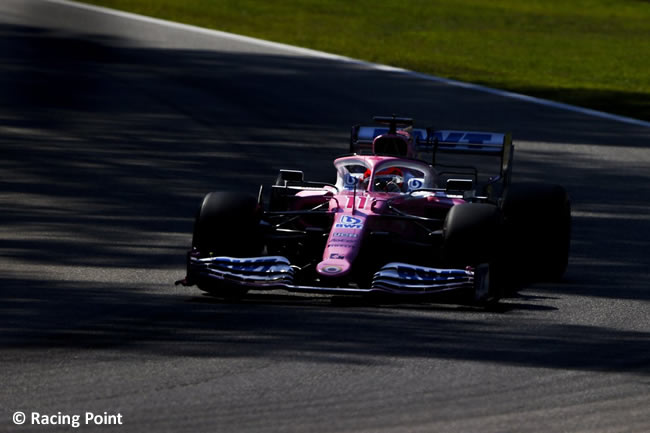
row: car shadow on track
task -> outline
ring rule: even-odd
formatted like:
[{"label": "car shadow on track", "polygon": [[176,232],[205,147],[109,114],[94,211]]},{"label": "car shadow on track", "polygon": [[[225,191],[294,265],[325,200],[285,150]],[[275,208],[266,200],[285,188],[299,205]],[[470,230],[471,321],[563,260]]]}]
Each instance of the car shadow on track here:
[{"label": "car shadow on track", "polygon": [[239,299],[227,299],[208,294],[198,297],[191,298],[188,302],[195,302],[221,304],[282,305],[311,306],[319,307],[328,306],[335,308],[347,308],[394,309],[398,311],[443,311],[504,313],[523,310],[534,311],[553,311],[558,309],[552,306],[535,304],[526,301],[553,298],[540,296],[526,296],[518,293],[503,299],[498,303],[486,306],[476,305],[464,305],[452,296],[423,299],[403,298],[397,298],[389,296],[378,297],[348,296],[323,296],[293,295],[280,291],[276,294],[264,293],[250,293]]},{"label": "car shadow on track", "polygon": [[263,357],[276,360],[301,359],[317,362],[383,363],[395,357],[451,359],[490,362],[507,365],[612,372],[650,373],[650,333],[626,331],[598,326],[559,324],[546,319],[554,311],[543,304],[550,299],[516,298],[507,312],[482,311],[443,305],[339,305],[327,297],[257,295],[239,302],[227,302],[215,298],[142,293],[137,289],[112,285],[93,289],[82,283],[62,283],[58,286],[49,281],[4,280],[2,290],[12,296],[4,299],[0,311],[0,344],[7,352],[65,348],[118,351],[149,356],[242,357]]}]

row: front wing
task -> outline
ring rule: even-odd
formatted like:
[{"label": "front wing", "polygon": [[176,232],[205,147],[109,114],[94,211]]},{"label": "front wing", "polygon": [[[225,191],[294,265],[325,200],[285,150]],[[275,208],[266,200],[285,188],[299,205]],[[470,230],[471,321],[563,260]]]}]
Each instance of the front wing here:
[{"label": "front wing", "polygon": [[447,269],[418,266],[397,262],[388,263],[374,274],[370,287],[366,288],[352,287],[337,287],[325,281],[316,281],[314,285],[295,284],[296,275],[301,269],[291,265],[287,258],[280,256],[270,256],[247,258],[219,257],[200,258],[190,253],[188,257],[188,276],[178,284],[192,285],[198,282],[206,282],[217,290],[219,286],[239,287],[251,290],[270,290],[281,289],[291,292],[351,295],[360,295],[374,293],[381,293],[397,295],[426,295],[450,291],[476,288],[479,276],[475,279],[476,273],[474,269]]}]

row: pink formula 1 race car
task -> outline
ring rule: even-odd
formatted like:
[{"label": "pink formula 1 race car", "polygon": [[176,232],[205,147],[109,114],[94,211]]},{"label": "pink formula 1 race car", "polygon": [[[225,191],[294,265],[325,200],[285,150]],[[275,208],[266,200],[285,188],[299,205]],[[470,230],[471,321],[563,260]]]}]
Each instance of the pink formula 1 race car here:
[{"label": "pink formula 1 race car", "polygon": [[[276,290],[326,294],[422,296],[454,291],[464,303],[489,304],[529,282],[561,278],[567,268],[571,226],[570,203],[567,193],[561,186],[541,184],[511,184],[511,176],[514,147],[508,134],[458,131],[441,131],[413,128],[412,118],[374,117],[375,126],[353,126],[350,141],[350,154],[334,160],[337,177],[335,184],[304,181],[303,171],[281,170],[268,195],[262,186],[257,197],[234,192],[211,192],[204,198],[195,220],[192,247],[187,256],[187,277],[178,283],[197,286],[206,292],[227,298],[240,297],[252,290]],[[478,171],[484,160],[492,160],[494,174],[486,176]],[[439,159],[446,155],[456,155],[454,164],[443,164]]]}]

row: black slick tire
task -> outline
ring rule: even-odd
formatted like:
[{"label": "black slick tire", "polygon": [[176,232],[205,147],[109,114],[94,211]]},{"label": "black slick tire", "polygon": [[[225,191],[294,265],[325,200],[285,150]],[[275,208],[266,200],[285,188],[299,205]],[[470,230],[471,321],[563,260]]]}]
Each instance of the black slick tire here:
[{"label": "black slick tire", "polygon": [[[240,257],[251,257],[258,256],[262,253],[263,247],[262,234],[259,226],[261,211],[258,206],[256,197],[232,192],[211,192],[205,196],[197,213],[194,226],[192,245],[194,249],[198,250],[201,257],[219,256]],[[230,284],[224,285],[216,285],[213,281],[200,279],[196,283],[200,289],[220,297],[230,300],[236,300],[242,297],[247,293],[247,289]]]},{"label": "black slick tire", "polygon": [[511,287],[539,281],[559,281],[567,270],[570,248],[571,226],[571,206],[568,193],[562,186],[545,184],[520,184],[510,186],[506,189],[501,207],[504,216],[505,240],[506,249],[504,259],[514,271],[508,280]]},{"label": "black slick tire", "polygon": [[202,256],[218,256],[245,257],[259,255],[262,249],[261,234],[259,228],[260,212],[257,208],[257,199],[253,196],[230,192],[211,192],[204,197],[195,220],[192,244],[194,248],[198,249]]},{"label": "black slick tire", "polygon": [[502,231],[502,219],[500,210],[495,205],[483,203],[466,203],[452,207],[445,220],[443,227],[443,259],[448,266],[461,269],[471,265],[475,270],[475,274],[481,270],[481,279],[485,284],[476,284],[471,293],[467,293],[464,297],[464,303],[479,305],[495,304],[502,295],[501,288],[493,284],[488,274],[500,253],[499,243]]}]

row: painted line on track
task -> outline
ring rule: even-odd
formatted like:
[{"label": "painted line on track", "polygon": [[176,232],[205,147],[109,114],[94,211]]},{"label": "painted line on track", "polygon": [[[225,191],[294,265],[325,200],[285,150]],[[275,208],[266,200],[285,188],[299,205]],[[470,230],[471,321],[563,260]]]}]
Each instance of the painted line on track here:
[{"label": "painted line on track", "polygon": [[343,56],[266,40],[195,26],[113,9],[66,0],[43,0],[49,2],[111,15],[119,17],[168,27],[252,44],[259,46],[282,50],[301,55],[339,61],[362,66],[370,69],[398,73],[408,76],[444,84],[535,104],[604,119],[650,128],[650,122],[642,120],[540,98],[498,89],[417,72],[401,68],[364,61]]}]

